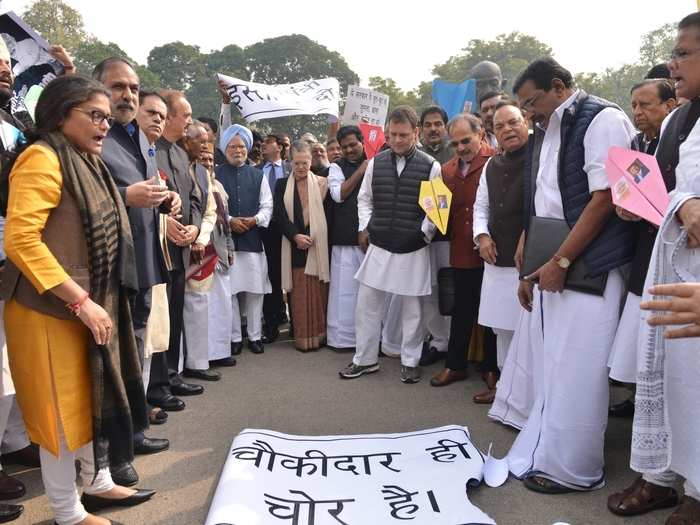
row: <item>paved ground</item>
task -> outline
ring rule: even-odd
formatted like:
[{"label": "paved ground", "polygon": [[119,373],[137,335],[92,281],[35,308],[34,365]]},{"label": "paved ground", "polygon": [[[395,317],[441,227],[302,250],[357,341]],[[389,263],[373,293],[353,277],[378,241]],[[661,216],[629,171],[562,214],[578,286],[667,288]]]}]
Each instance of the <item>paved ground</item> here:
[{"label": "paved ground", "polygon": [[[159,490],[151,502],[138,507],[105,515],[129,525],[197,525],[203,523],[226,455],[233,437],[244,427],[266,428],[292,434],[346,434],[408,431],[450,424],[461,424],[469,427],[474,443],[484,451],[493,440],[495,456],[504,456],[515,436],[515,432],[487,419],[487,407],[473,405],[470,397],[484,388],[476,372],[468,381],[438,389],[430,386],[427,379],[441,367],[436,365],[424,371],[423,381],[416,385],[405,385],[399,382],[399,362],[394,359],[382,359],[380,373],[349,381],[341,381],[336,373],[351,357],[326,349],[308,354],[298,353],[287,342],[268,346],[264,355],[254,355],[245,350],[237,367],[224,369],[221,382],[207,384],[205,395],[187,398],[187,410],[172,414],[167,425],[151,428],[149,436],[170,438],[172,445],[170,452],[137,458],[136,465],[142,479],[140,486]],[[470,499],[502,525],[550,525],[559,521],[575,525],[625,524],[646,525],[663,523],[668,511],[626,520],[609,514],[605,506],[607,495],[631,483],[635,475],[628,470],[630,425],[628,421],[611,421],[608,433],[606,456],[608,487],[592,493],[560,496],[537,495],[527,491],[518,480],[512,479],[498,489],[482,487],[470,493]],[[52,525],[51,517],[38,470],[14,471],[27,485],[28,493],[22,502],[26,508],[24,516],[14,523]]]}]

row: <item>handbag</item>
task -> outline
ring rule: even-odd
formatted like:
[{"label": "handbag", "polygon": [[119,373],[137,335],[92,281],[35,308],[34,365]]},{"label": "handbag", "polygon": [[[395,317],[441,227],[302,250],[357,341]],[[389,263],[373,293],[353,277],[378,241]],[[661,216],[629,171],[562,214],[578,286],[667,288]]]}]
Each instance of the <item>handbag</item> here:
[{"label": "handbag", "polygon": [[455,269],[450,267],[439,268],[437,277],[438,285],[438,301],[439,311],[442,316],[451,316],[454,311],[456,299],[455,298],[456,294],[455,275]]},{"label": "handbag", "polygon": [[[530,221],[524,248],[523,263],[520,273],[520,279],[523,279],[551,260],[571,231],[566,221],[562,219],[532,216]],[[603,296],[606,287],[608,274],[607,272],[595,277],[588,277],[588,269],[582,257],[572,263],[568,270],[564,287],[566,289],[599,296]]]}]

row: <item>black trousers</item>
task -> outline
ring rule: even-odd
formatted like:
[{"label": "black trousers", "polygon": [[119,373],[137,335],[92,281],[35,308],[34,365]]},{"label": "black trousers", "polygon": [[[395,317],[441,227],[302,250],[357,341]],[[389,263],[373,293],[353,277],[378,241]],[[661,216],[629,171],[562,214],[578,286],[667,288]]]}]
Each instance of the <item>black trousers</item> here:
[{"label": "black trousers", "polygon": [[[131,304],[132,322],[141,366],[143,367],[144,359],[144,337],[146,326],[151,309],[151,288],[148,288],[139,290],[136,296],[131,299]],[[134,442],[142,442],[144,438],[144,432],[138,432],[134,434]]]},{"label": "black trousers", "polygon": [[446,367],[452,370],[466,370],[468,366],[467,353],[474,324],[478,317],[482,279],[483,275],[483,267],[473,269],[455,269],[455,305],[451,321],[451,325]]},{"label": "black trousers", "polygon": [[480,370],[482,373],[493,372],[498,374],[499,372],[497,356],[497,337],[492,328],[486,327],[484,331],[484,359],[480,366]]},{"label": "black trousers", "polygon": [[282,234],[274,228],[268,228],[261,235],[266,256],[268,268],[268,275],[270,280],[272,292],[264,296],[263,310],[264,324],[264,329],[266,333],[275,331],[281,322],[282,314],[285,310],[284,302],[281,284],[281,250]]}]

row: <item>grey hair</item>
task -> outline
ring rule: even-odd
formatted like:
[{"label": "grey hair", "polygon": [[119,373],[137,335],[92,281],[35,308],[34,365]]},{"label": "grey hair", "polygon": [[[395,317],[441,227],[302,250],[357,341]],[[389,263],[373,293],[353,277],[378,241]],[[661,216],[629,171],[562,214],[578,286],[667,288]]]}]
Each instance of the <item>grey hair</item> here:
[{"label": "grey hair", "polygon": [[294,153],[307,153],[311,156],[311,145],[304,140],[297,140],[292,143],[291,148],[291,155],[293,159]]},{"label": "grey hair", "polygon": [[188,126],[186,136],[190,139],[193,135],[195,128],[199,128],[204,130],[207,134],[208,132],[206,126],[203,122],[198,120],[194,119],[190,125]]},{"label": "grey hair", "polygon": [[469,113],[462,113],[457,115],[450,119],[447,125],[448,134],[452,135],[452,127],[459,122],[466,122],[470,127],[473,133],[478,133],[482,130],[482,125],[479,119],[475,116]]}]

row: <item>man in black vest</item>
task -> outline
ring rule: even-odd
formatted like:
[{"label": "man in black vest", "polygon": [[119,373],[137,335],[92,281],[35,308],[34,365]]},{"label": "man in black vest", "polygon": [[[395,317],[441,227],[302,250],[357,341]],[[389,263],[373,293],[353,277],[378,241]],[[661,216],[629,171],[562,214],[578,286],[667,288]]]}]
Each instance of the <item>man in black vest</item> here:
[{"label": "man in black vest", "polygon": [[336,137],[344,155],[332,163],[329,168],[328,183],[331,198],[329,243],[332,247],[327,328],[327,342],[329,347],[338,349],[342,348],[355,349],[355,311],[359,284],[354,277],[364,258],[364,252],[358,245],[358,221],[357,198],[368,162],[365,155],[362,131],[356,126],[343,126],[338,131]]},{"label": "man in black vest", "polygon": [[[655,154],[665,182],[675,184],[675,191],[655,243],[656,256],[651,261],[646,286],[669,283],[644,290],[645,301],[655,295],[656,300],[641,302],[642,309],[662,314],[645,328],[639,351],[636,400],[637,406],[633,428],[631,467],[642,474],[631,486],[609,498],[607,507],[615,514],[627,516],[675,506],[680,499],[676,488],[684,477],[684,495],[677,510],[666,519],[666,525],[697,525],[700,521],[700,427],[697,394],[700,390],[700,367],[697,340],[679,339],[698,336],[697,318],[689,312],[696,299],[691,292],[699,280],[697,249],[700,245],[700,190],[698,166],[700,162],[700,29],[700,13],[692,13],[679,22],[677,38],[668,64],[678,97],[689,100],[667,117]],[[669,327],[665,333],[653,326],[661,324],[686,325]],[[687,235],[687,241],[676,242],[684,231]],[[689,284],[678,284],[681,278]]]},{"label": "man in black vest", "polygon": [[[624,289],[621,267],[633,258],[633,231],[629,225],[615,216],[605,166],[610,146],[628,147],[633,135],[633,126],[618,106],[574,88],[572,74],[550,57],[533,61],[515,82],[514,93],[535,124],[535,138],[540,146],[529,153],[525,173],[526,216],[535,226],[527,230],[527,237],[542,235],[540,226],[556,223],[571,230],[548,262],[528,276],[520,290],[523,306],[532,310],[531,322],[536,398],[528,420],[509,453],[509,463],[514,474],[524,478],[525,487],[535,491],[555,494],[596,489],[604,484],[604,464],[603,449],[608,403],[607,362],[619,316],[619,307]],[[585,275],[608,280],[600,284],[603,296],[565,289],[568,268],[579,258],[586,266]],[[531,285],[539,284],[533,299]]]},{"label": "man in black vest", "polygon": [[381,152],[369,161],[358,196],[359,247],[368,250],[356,276],[360,283],[356,312],[356,352],[352,363],[339,372],[342,378],[350,379],[379,370],[378,357],[380,337],[387,299],[394,295],[401,296],[402,308],[401,382],[417,383],[421,378],[419,365],[423,340],[420,297],[431,294],[431,263],[428,245],[435,232],[435,227],[427,218],[418,201],[422,182],[441,176],[440,164],[431,157],[416,148],[419,129],[418,117],[411,107],[399,106],[389,115],[388,136],[390,148]]},{"label": "man in black vest", "polygon": [[[132,310],[134,330],[140,355],[143,360],[144,333],[151,307],[151,290],[154,285],[167,282],[167,271],[159,243],[159,215],[161,211],[170,213],[172,205],[177,213],[181,201],[177,194],[155,184],[157,173],[154,158],[148,154],[148,141],[134,119],[139,106],[139,78],[129,61],[119,58],[108,58],[97,65],[92,76],[111,91],[112,114],[116,122],[110,129],[104,141],[102,157],[108,167],[127,208],[134,243],[139,283],[139,291],[133,301]],[[135,436],[135,453],[149,453],[164,450],[170,446],[168,440],[147,438],[140,432]],[[114,465],[111,470],[113,476],[121,482],[137,483],[136,472],[128,465]]]},{"label": "man in black vest", "polygon": [[[615,210],[622,220],[640,221],[635,227],[637,231],[635,255],[630,267],[627,298],[612,348],[609,363],[611,379],[632,385],[636,382],[639,321],[639,308],[645,279],[658,227],[633,215],[619,207]],[[663,120],[676,108],[675,89],[670,81],[665,79],[649,79],[635,85],[631,91],[633,116],[636,126],[640,131],[632,140],[631,149],[653,155],[656,150]],[[632,417],[634,413],[634,405],[633,396],[614,405],[609,410],[609,415],[617,417]],[[667,190],[671,191],[675,185],[667,185]]]},{"label": "man in black vest", "polygon": [[[478,321],[480,325],[492,328],[496,336],[497,360],[497,370],[502,368],[522,310],[516,294],[520,278],[515,263],[516,248],[523,229],[523,174],[527,153],[528,125],[519,108],[513,102],[499,101],[493,113],[492,130],[502,153],[489,159],[481,175],[474,207],[473,236],[481,257],[485,263],[481,291]],[[488,390],[475,396],[473,401],[486,404],[492,403],[496,396],[495,382],[487,382]]]},{"label": "man in black vest", "polygon": [[168,249],[173,265],[170,275],[168,290],[170,321],[170,344],[167,352],[155,354],[153,358],[148,395],[149,402],[166,410],[184,410],[184,403],[173,395],[197,395],[203,393],[204,389],[201,385],[189,384],[184,382],[178,372],[183,323],[185,283],[185,274],[190,258],[190,245],[197,239],[202,216],[201,192],[189,172],[189,159],[186,152],[176,143],[184,138],[187,128],[191,122],[191,106],[180,91],[167,90],[160,92],[166,102],[168,111],[164,133],[156,143],[156,159],[159,171],[166,177],[169,188],[178,193],[182,201],[181,218],[167,217],[167,227]]}]

